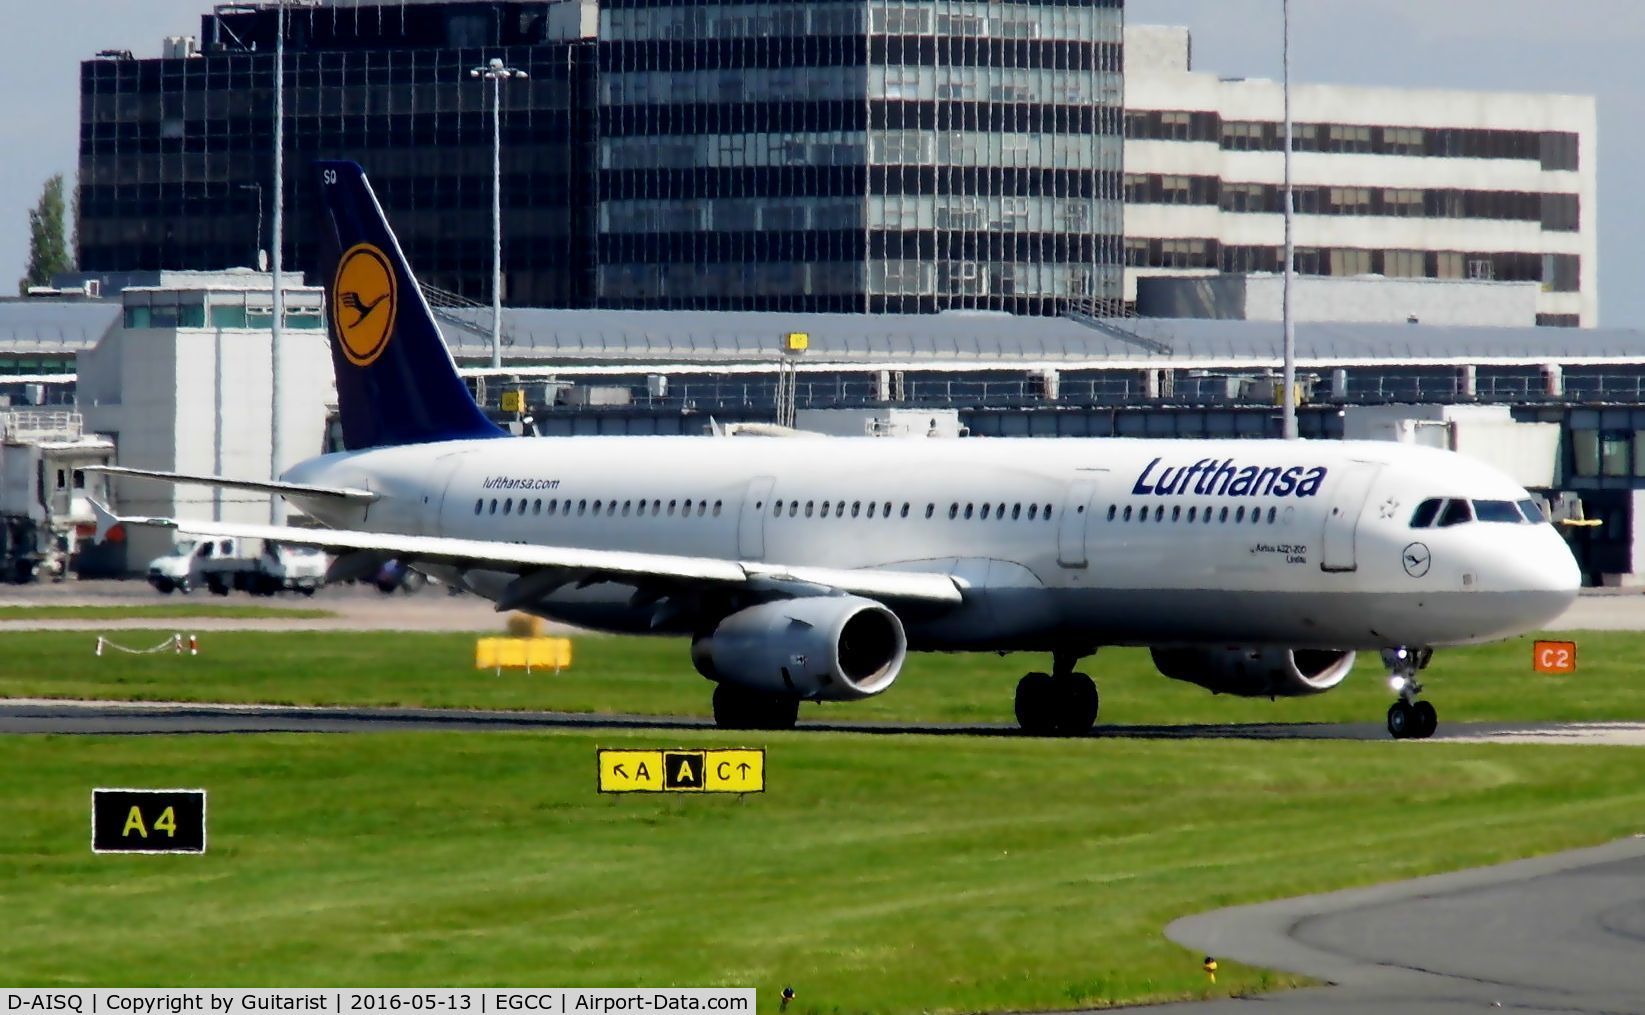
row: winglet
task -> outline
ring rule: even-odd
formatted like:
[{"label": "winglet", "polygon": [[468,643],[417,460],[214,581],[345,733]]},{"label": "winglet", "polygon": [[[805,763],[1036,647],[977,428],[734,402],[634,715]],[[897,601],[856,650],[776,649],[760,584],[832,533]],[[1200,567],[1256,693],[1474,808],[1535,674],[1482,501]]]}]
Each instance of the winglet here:
[{"label": "winglet", "polygon": [[90,502],[94,513],[96,524],[94,540],[98,545],[105,542],[111,530],[122,522],[106,505],[91,497]]}]

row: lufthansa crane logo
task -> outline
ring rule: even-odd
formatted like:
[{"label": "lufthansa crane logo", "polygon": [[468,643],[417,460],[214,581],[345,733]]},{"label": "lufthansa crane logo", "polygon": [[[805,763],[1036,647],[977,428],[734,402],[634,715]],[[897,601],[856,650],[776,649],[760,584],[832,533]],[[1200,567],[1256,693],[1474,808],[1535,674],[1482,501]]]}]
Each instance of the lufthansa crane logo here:
[{"label": "lufthansa crane logo", "polygon": [[1413,578],[1421,578],[1427,574],[1431,566],[1432,560],[1431,553],[1426,545],[1420,542],[1414,542],[1407,545],[1402,552],[1402,564],[1406,573]]},{"label": "lufthansa crane logo", "polygon": [[331,290],[331,314],[334,331],[348,360],[356,366],[368,366],[380,356],[392,336],[397,310],[397,281],[389,259],[378,247],[370,243],[359,243],[350,248],[340,259]]}]

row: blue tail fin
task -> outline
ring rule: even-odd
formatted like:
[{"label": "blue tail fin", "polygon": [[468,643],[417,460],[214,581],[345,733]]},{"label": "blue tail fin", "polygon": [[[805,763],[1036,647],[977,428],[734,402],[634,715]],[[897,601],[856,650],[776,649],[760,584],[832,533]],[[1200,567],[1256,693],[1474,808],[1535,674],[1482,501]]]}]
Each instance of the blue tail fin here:
[{"label": "blue tail fin", "polygon": [[429,308],[360,166],[350,161],[321,161],[314,163],[322,211],[319,272],[327,291],[328,319],[344,443],[349,450],[440,441],[505,436],[477,407],[461,378]]}]

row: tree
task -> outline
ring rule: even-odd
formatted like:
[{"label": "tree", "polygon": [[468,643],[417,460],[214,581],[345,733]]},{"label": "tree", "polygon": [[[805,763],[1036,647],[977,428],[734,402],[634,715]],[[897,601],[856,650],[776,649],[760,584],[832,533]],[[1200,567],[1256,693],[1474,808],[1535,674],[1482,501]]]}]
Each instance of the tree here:
[{"label": "tree", "polygon": [[75,270],[75,260],[65,235],[64,177],[59,172],[46,181],[36,208],[29,212],[30,234],[30,248],[26,276],[19,281],[19,292],[24,295],[30,286],[50,285],[54,274]]}]

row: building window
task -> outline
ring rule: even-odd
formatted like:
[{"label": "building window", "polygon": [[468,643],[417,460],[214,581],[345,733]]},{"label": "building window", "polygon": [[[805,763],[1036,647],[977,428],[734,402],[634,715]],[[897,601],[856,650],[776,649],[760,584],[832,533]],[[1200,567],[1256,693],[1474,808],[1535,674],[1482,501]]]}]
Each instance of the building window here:
[{"label": "building window", "polygon": [[1425,276],[1425,252],[1416,250],[1389,250],[1384,253],[1384,267],[1383,274],[1390,276],[1418,278]]}]

